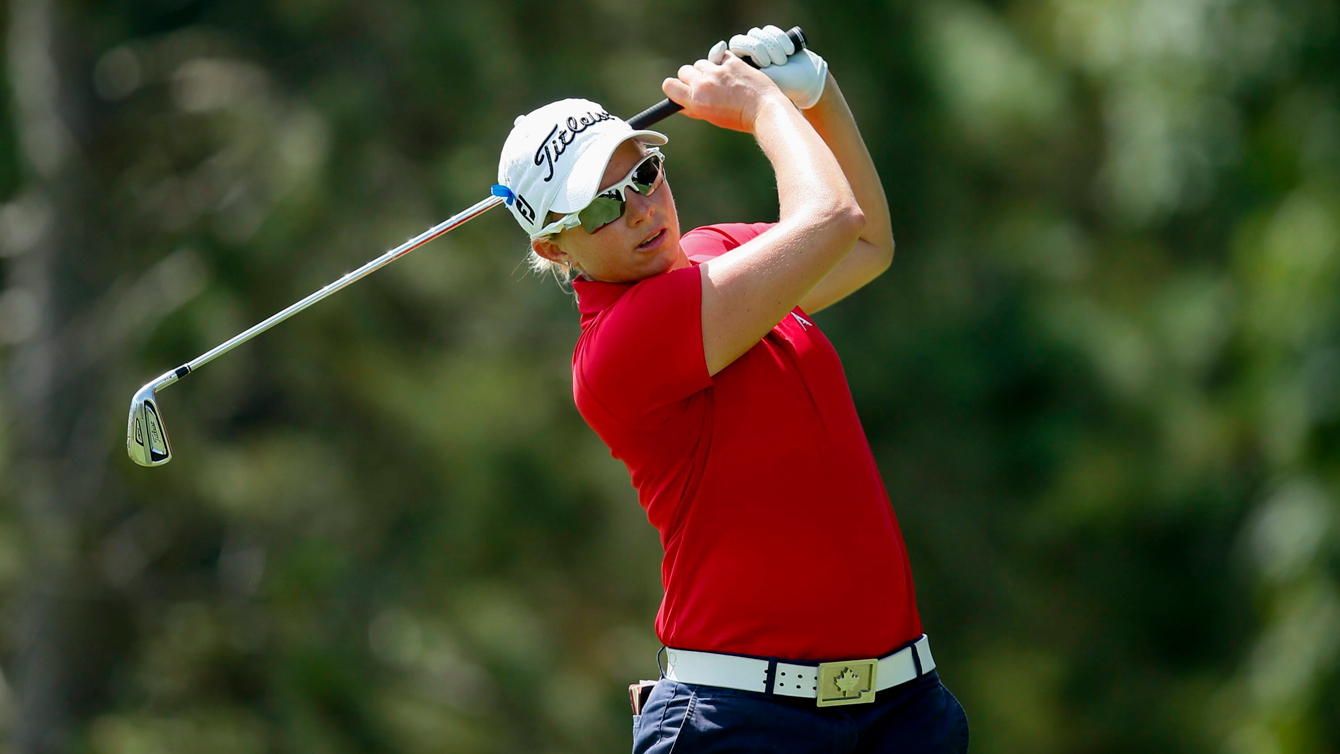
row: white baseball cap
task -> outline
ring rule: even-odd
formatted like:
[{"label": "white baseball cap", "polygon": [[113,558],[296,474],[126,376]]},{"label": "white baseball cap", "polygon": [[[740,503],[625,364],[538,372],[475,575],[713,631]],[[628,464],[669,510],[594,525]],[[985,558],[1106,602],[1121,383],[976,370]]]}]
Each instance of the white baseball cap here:
[{"label": "white baseball cap", "polygon": [[625,121],[608,113],[600,104],[584,99],[565,99],[545,106],[517,118],[502,150],[498,173],[498,184],[493,187],[492,194],[506,198],[509,209],[525,231],[532,236],[545,226],[549,211],[567,214],[583,209],[595,198],[609,160],[619,145],[632,138],[643,144],[664,145],[668,139],[658,132],[634,129]]}]

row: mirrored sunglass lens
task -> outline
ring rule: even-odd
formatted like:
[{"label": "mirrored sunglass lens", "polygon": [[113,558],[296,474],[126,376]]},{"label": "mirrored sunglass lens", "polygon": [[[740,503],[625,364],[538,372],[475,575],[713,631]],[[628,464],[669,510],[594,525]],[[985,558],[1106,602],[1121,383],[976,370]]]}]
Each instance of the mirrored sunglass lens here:
[{"label": "mirrored sunglass lens", "polygon": [[589,233],[593,233],[600,228],[619,218],[623,214],[624,204],[622,200],[606,194],[596,197],[578,216],[584,229]]},{"label": "mirrored sunglass lens", "polygon": [[633,187],[640,194],[645,195],[649,194],[661,171],[661,156],[653,155],[639,165],[633,177]]}]

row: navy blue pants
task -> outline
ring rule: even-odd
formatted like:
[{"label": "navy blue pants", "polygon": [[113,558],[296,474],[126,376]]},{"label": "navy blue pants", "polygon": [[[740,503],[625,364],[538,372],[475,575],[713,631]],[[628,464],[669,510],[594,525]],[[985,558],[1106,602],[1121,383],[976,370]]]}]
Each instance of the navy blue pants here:
[{"label": "navy blue pants", "polygon": [[933,671],[917,679],[879,693],[871,704],[818,708],[813,700],[772,697],[759,693],[680,683],[662,678],[653,689],[640,716],[634,716],[633,754],[720,754],[726,752],[838,753],[957,754],[968,751],[969,735],[966,713]]}]

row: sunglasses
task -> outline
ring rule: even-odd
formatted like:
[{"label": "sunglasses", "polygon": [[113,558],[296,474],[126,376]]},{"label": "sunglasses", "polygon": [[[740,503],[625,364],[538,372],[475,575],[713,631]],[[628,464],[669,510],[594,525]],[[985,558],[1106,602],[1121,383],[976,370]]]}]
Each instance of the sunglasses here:
[{"label": "sunglasses", "polygon": [[663,182],[665,157],[653,147],[623,179],[610,188],[600,193],[582,210],[564,216],[533,234],[533,238],[548,236],[579,225],[592,234],[623,216],[626,205],[626,190],[630,189],[643,196],[650,196]]}]

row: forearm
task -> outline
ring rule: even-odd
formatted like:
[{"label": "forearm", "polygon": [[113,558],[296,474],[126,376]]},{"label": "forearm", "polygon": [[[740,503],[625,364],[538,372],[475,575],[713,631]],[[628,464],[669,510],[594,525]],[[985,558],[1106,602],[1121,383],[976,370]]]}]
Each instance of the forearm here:
[{"label": "forearm", "polygon": [[761,112],[756,121],[754,134],[760,147],[772,165],[777,183],[780,221],[815,218],[821,221],[832,215],[848,214],[859,205],[859,199],[849,182],[841,163],[819,132],[800,117],[800,113],[783,98],[779,97]]},{"label": "forearm", "polygon": [[761,111],[755,122],[754,137],[773,166],[779,199],[779,221],[768,237],[741,247],[729,259],[721,258],[712,274],[721,275],[731,267],[746,280],[744,288],[755,288],[759,295],[742,298],[768,301],[777,310],[766,317],[769,328],[851,251],[863,225],[862,212],[840,164],[821,137],[789,101],[780,95]]},{"label": "forearm", "polygon": [[822,96],[815,106],[801,112],[825,143],[840,166],[865,218],[865,225],[860,238],[892,255],[894,244],[889,206],[880,178],[854,118],[836,81],[829,72]]},{"label": "forearm", "polygon": [[773,165],[777,181],[780,207],[779,223],[772,229],[728,253],[702,264],[704,352],[710,374],[716,373],[754,345],[850,252],[862,229],[861,211],[838,162],[815,131],[789,102],[782,98],[766,105],[755,120],[754,136]]},{"label": "forearm", "polygon": [[821,136],[766,75],[728,54],[719,65],[705,60],[680,68],[678,77],[663,82],[663,91],[684,108],[684,114],[727,128],[752,133],[774,168],[778,189],[781,218],[775,227],[731,251],[698,266],[702,288],[702,321],[704,354],[709,374],[718,373],[761,339],[857,246],[864,224],[863,214],[841,165]]},{"label": "forearm", "polygon": [[753,122],[753,134],[774,168],[779,200],[779,220],[776,226],[768,233],[704,265],[711,283],[733,304],[756,313],[757,334],[746,341],[750,346],[798,303],[799,299],[848,254],[862,229],[861,211],[841,167],[825,143],[789,101],[778,92],[777,97],[763,102]]}]

